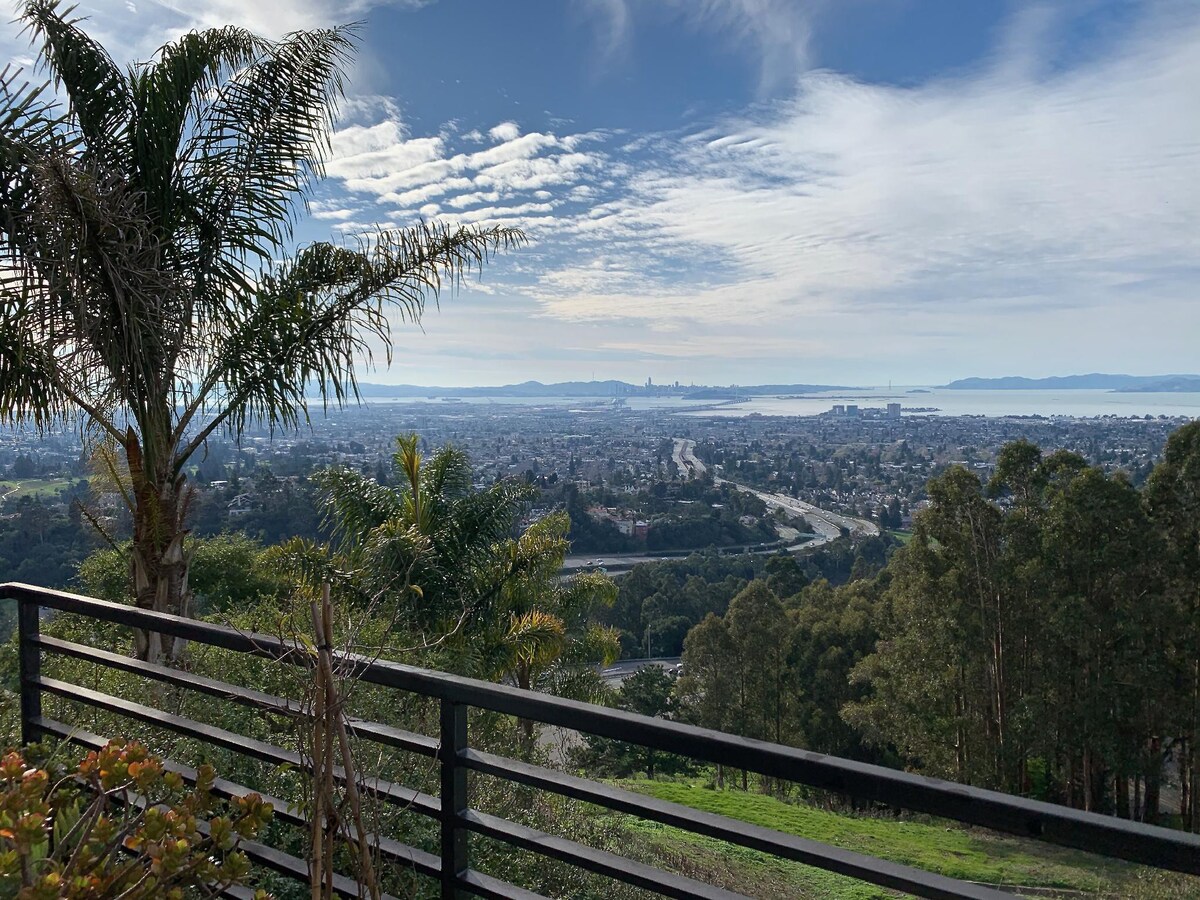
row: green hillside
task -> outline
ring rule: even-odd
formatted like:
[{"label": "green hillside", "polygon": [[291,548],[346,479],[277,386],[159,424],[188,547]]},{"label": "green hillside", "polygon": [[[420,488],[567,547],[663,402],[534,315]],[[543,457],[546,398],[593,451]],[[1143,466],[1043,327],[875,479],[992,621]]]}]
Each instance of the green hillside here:
[{"label": "green hillside", "polygon": [[[925,819],[911,820],[849,815],[735,790],[715,790],[700,784],[631,780],[622,786],[654,797],[965,880],[1040,888],[1037,896],[1072,896],[1123,897],[1159,900],[1167,898],[1200,897],[1200,879],[1162,873],[1083,853]],[[805,897],[847,900],[892,897],[899,895],[851,879],[652,823],[629,823],[661,856],[663,862],[680,864],[687,873],[759,897]]]}]

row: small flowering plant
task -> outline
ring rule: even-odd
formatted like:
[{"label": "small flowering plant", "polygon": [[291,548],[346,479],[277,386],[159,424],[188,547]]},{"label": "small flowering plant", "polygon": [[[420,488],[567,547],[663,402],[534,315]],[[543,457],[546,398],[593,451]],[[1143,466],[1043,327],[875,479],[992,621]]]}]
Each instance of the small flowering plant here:
[{"label": "small flowering plant", "polygon": [[137,742],[114,740],[98,751],[90,751],[76,767],[30,765],[22,753],[12,752],[0,758],[0,898],[23,900],[95,900],[118,897],[133,900],[214,896],[229,886],[244,883],[250,873],[250,861],[238,847],[241,840],[254,838],[272,815],[272,807],[254,792],[225,803],[212,795],[215,773],[210,765],[201,767],[192,788]]}]

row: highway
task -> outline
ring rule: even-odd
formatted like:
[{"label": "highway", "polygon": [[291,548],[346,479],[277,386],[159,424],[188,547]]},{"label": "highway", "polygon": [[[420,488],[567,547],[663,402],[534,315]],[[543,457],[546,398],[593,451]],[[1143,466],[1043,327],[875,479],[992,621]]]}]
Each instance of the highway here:
[{"label": "highway", "polygon": [[[769,509],[782,508],[791,515],[803,515],[813,528],[816,537],[807,539],[782,549],[790,552],[821,546],[839,537],[843,527],[855,536],[878,536],[879,527],[870,521],[826,510],[784,494],[765,492],[723,478],[714,478],[715,483],[731,485],[739,490],[754,494],[766,503]],[[593,553],[568,556],[564,563],[564,573],[599,567],[609,570],[626,570],[640,563],[668,559],[660,554],[642,553],[611,555]],[[707,472],[707,466],[694,455],[695,442],[688,439],[674,438],[673,460],[683,478],[701,477]],[[780,552],[775,549],[758,552]]]},{"label": "highway", "polygon": [[848,516],[822,509],[811,504],[784,494],[763,492],[753,488],[723,479],[714,479],[718,483],[727,483],[743,491],[753,494],[763,500],[769,508],[783,508],[787,513],[803,515],[817,534],[817,538],[799,546],[814,547],[828,543],[840,536],[841,528],[846,527],[852,535],[863,536],[879,536],[879,529],[877,525],[867,520]]},{"label": "highway", "polygon": [[[804,515],[817,535],[783,548],[755,552],[761,553],[792,552],[825,545],[840,536],[842,526],[848,528],[852,535],[869,536],[879,535],[879,528],[869,521],[824,510],[786,495],[763,492],[733,482],[723,481],[742,490],[755,494],[771,508],[782,507],[791,514]],[[646,552],[629,554],[585,554],[568,556],[564,562],[564,573],[600,567],[610,571],[627,570],[637,564],[677,558],[680,556],[665,557],[657,553]],[[700,551],[707,548],[694,548]]]},{"label": "highway", "polygon": [[[879,535],[878,526],[869,521],[821,509],[809,503],[781,494],[764,492],[725,479],[715,478],[715,483],[726,483],[757,496],[773,509],[781,507],[791,514],[802,514],[810,523],[818,535],[817,539],[798,546],[818,546],[834,539],[840,535],[841,528],[846,527],[852,534],[870,536]],[[707,466],[694,455],[695,441],[681,438],[673,438],[673,460],[683,478],[702,477],[707,471]]]},{"label": "highway", "polygon": [[681,477],[686,478],[702,477],[707,471],[706,465],[694,455],[695,442],[688,439],[674,438],[673,460],[679,471]]}]

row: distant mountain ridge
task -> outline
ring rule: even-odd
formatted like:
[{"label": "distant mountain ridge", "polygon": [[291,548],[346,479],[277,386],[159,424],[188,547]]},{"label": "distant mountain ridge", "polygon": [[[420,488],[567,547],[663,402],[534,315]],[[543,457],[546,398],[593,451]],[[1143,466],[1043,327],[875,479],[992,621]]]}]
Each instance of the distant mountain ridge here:
[{"label": "distant mountain ridge", "polygon": [[686,386],[660,385],[640,386],[617,380],[583,382],[575,381],[548,384],[534,381],[498,386],[453,387],[359,383],[360,394],[365,398],[394,398],[543,397],[562,397],[567,398],[648,396],[675,395],[700,399],[713,399],[853,389],[844,385],[781,384],[741,386]]},{"label": "distant mountain ridge", "polygon": [[1141,376],[1118,374],[1091,373],[1083,375],[1060,376],[1035,379],[1017,376],[990,378],[971,377],[954,381],[941,387],[945,389],[960,390],[1106,390],[1124,392],[1171,392],[1200,391],[1200,375],[1184,374]]}]

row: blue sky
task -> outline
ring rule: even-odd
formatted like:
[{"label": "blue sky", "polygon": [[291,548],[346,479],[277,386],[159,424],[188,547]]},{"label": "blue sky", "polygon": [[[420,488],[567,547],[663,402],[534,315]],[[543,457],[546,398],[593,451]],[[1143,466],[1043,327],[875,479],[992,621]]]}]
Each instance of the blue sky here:
[{"label": "blue sky", "polygon": [[[505,257],[426,317],[423,329],[397,328],[392,368],[365,374],[368,380],[436,384],[608,378],[728,382],[933,383],[970,375],[1194,372],[1200,363],[1200,4],[1190,0],[546,0],[333,3],[326,0],[199,0],[174,4],[133,2],[80,4],[116,57],[141,58],[182,29],[236,21],[266,33],[354,19],[362,20],[362,46],[328,172],[300,236],[310,241],[425,220],[512,224],[527,229],[531,246]],[[15,62],[28,56],[10,28],[0,39]]]}]

